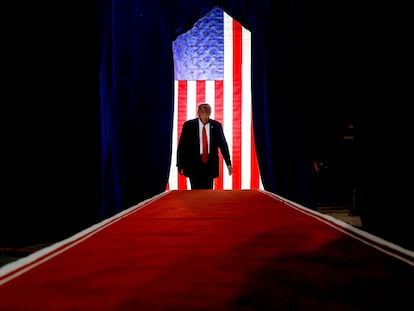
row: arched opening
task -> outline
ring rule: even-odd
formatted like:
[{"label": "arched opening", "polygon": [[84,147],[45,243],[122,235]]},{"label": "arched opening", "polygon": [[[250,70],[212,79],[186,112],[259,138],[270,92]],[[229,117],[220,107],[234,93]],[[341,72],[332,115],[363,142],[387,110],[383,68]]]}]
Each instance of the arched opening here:
[{"label": "arched opening", "polygon": [[176,149],[182,126],[185,120],[197,117],[197,107],[199,102],[208,102],[212,107],[212,118],[222,123],[229,147],[233,164],[233,176],[223,173],[223,161],[220,161],[220,177],[215,180],[214,189],[263,189],[257,161],[252,122],[251,95],[251,33],[238,22],[221,9],[216,7],[195,23],[192,29],[181,35],[173,42],[174,62],[174,110],[172,155],[169,182],[167,188],[173,190],[185,190],[190,188],[187,179],[177,173],[176,162]]}]

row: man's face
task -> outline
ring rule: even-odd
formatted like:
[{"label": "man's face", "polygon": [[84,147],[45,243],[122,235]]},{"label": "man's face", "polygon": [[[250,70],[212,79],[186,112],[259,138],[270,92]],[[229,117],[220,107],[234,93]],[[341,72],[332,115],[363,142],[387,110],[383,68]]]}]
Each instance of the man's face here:
[{"label": "man's face", "polygon": [[210,116],[210,112],[206,111],[200,111],[199,113],[199,117],[202,122],[203,124],[204,122],[204,124],[208,122]]},{"label": "man's face", "polygon": [[199,110],[198,108],[198,113],[199,117],[203,124],[207,123],[209,120],[210,115],[211,113],[211,109],[209,105],[200,105]]}]

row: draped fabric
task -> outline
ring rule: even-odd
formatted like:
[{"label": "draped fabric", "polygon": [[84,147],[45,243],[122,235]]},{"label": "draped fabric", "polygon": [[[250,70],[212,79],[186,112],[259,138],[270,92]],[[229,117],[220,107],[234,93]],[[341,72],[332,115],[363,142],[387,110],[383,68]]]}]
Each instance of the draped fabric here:
[{"label": "draped fabric", "polygon": [[307,160],[304,151],[304,127],[299,127],[304,118],[298,99],[290,95],[293,88],[301,90],[300,79],[295,74],[298,64],[297,20],[292,1],[190,1],[118,1],[104,0],[100,14],[102,18],[101,93],[101,114],[103,190],[101,214],[106,217],[165,190],[167,185],[171,164],[173,128],[174,78],[172,43],[178,36],[192,28],[195,22],[216,7],[220,8],[251,32],[252,56],[251,62],[252,92],[252,113],[255,144],[259,168],[264,189],[287,197],[300,203],[307,203],[309,196],[307,177]]},{"label": "draped fabric", "polygon": [[197,107],[200,102],[208,102],[212,108],[211,118],[221,122],[229,146],[233,169],[232,176],[227,175],[226,166],[220,153],[219,174],[214,183],[214,189],[259,189],[261,180],[256,155],[251,113],[251,35],[249,31],[220,9],[216,7],[198,21],[191,30],[181,35],[173,42],[174,56],[174,120],[171,168],[168,189],[189,190],[189,182],[186,177],[177,173],[175,152],[184,121],[197,117]]}]

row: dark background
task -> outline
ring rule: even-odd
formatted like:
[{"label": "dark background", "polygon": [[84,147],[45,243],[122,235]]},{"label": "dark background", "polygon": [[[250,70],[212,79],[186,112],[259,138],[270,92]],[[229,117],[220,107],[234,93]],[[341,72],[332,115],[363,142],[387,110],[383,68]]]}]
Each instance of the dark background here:
[{"label": "dark background", "polygon": [[[4,9],[12,17],[3,30],[2,155],[2,190],[0,243],[5,246],[23,245],[42,240],[58,240],[99,221],[102,195],[102,179],[100,146],[99,69],[101,48],[98,3],[89,2],[48,5],[28,4]],[[319,205],[349,205],[356,190],[357,210],[366,229],[409,248],[414,248],[410,215],[412,206],[411,189],[412,164],[410,107],[412,102],[409,44],[409,28],[405,23],[404,8],[324,1],[312,4],[299,2],[298,16],[301,29],[297,38],[306,52],[301,65],[303,78],[308,82],[297,98],[308,103],[308,135],[313,138],[309,142],[321,171],[316,177],[317,201]],[[343,140],[344,135],[354,135],[354,140]]]}]

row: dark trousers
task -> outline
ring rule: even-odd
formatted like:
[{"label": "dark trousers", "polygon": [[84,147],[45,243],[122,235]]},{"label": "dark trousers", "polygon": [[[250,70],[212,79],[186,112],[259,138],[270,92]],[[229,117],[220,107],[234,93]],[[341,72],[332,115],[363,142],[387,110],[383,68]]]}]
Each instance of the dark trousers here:
[{"label": "dark trousers", "polygon": [[[208,167],[208,163],[206,164],[201,164],[201,165],[198,170],[196,174],[194,174],[191,176],[189,176],[191,187],[192,190],[199,189],[213,189],[213,180],[214,178],[212,177]],[[201,159],[200,162],[201,163]]]}]

